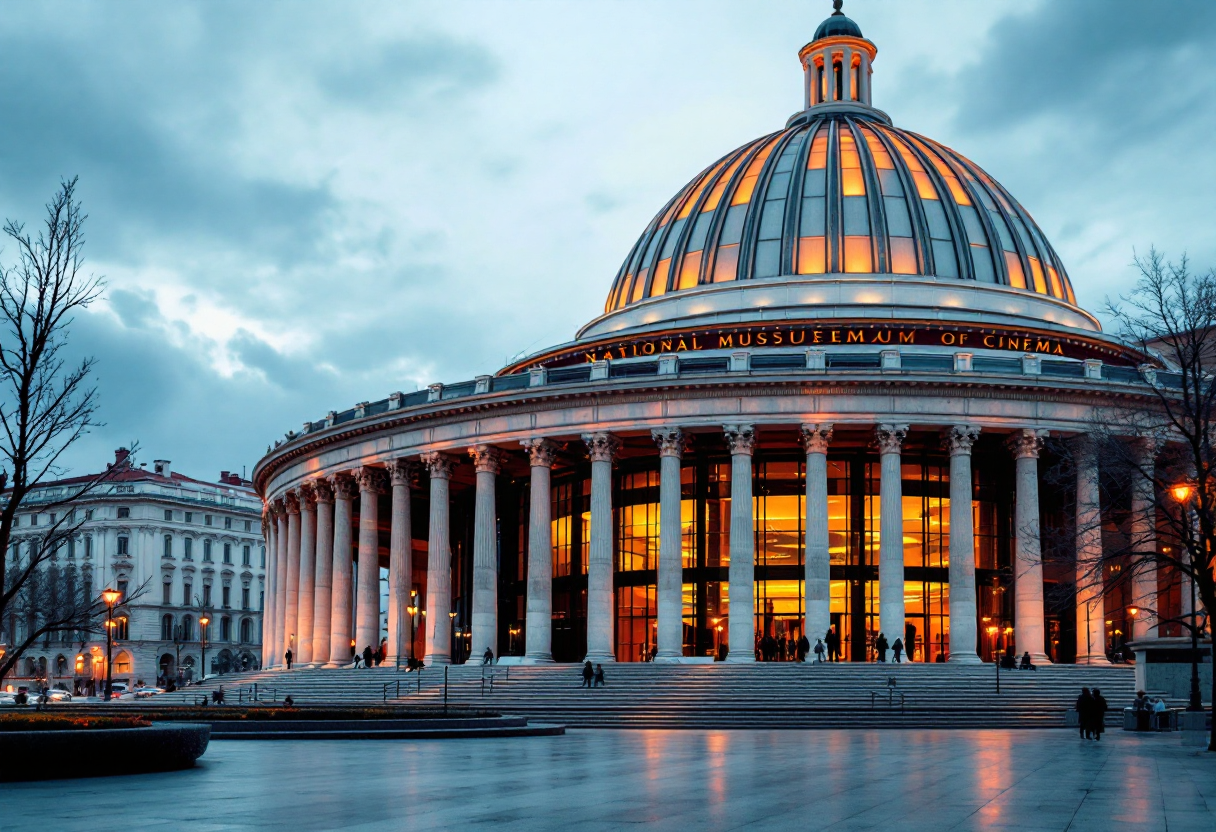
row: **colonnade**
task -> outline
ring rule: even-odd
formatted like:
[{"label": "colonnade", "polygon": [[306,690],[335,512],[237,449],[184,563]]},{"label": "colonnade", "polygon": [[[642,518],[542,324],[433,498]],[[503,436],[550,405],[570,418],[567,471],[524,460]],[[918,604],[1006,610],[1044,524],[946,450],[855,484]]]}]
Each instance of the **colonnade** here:
[{"label": "colonnade", "polygon": [[[264,665],[280,665],[288,647],[299,664],[335,666],[349,662],[353,648],[378,645],[380,638],[378,531],[378,497],[391,490],[389,565],[388,645],[390,658],[413,658],[407,627],[412,585],[410,495],[421,466],[429,476],[429,536],[425,612],[425,660],[430,664],[450,664],[451,581],[450,480],[459,458],[450,452],[422,453],[421,465],[402,459],[309,481],[270,503],[268,586]],[[982,429],[962,423],[942,430],[941,441],[950,458],[950,534],[949,539],[950,663],[978,663],[976,564],[972,510],[971,450]],[[1006,439],[1016,467],[1014,587],[1016,644],[1040,663],[1046,662],[1043,571],[1039,532],[1038,458],[1045,432],[1023,428]],[[581,435],[591,462],[590,531],[587,552],[587,660],[614,661],[612,470],[622,442],[612,433],[600,432]],[[683,654],[682,613],[681,466],[691,435],[677,425],[651,431],[660,457],[659,557],[657,567],[657,662],[677,662]],[[552,563],[550,478],[560,446],[548,437],[523,440],[532,474],[527,561],[525,661],[551,663]],[[824,633],[831,627],[827,460],[833,424],[801,424],[806,494],[804,602],[806,633]],[[879,630],[904,635],[904,570],[901,454],[909,426],[893,423],[876,425],[873,438],[880,457]],[[487,443],[468,448],[476,470],[471,631],[471,656],[498,649],[498,623],[495,489],[506,452]],[[1106,663],[1101,587],[1087,576],[1103,552],[1097,491],[1098,462],[1081,436],[1077,461],[1077,662]],[[753,424],[727,424],[721,430],[731,457],[729,603],[751,611],[755,601],[752,466],[757,440]],[[754,662],[755,618],[750,614],[728,616],[729,662]],[[352,565],[352,500],[360,496],[357,573]],[[1155,574],[1137,577],[1140,596],[1155,592]],[[1142,507],[1153,504],[1150,481],[1135,492]]]}]

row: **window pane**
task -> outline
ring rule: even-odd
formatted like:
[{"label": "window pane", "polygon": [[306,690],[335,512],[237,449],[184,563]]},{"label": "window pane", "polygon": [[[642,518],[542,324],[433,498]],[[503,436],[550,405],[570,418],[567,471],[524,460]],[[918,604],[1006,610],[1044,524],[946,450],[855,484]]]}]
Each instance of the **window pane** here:
[{"label": "window pane", "polygon": [[845,272],[852,273],[866,273],[872,271],[872,266],[869,236],[846,236],[844,240]]},{"label": "window pane", "polygon": [[886,197],[884,201],[888,234],[893,237],[913,237],[910,219],[907,208],[906,201],[900,197]]},{"label": "window pane", "polygon": [[798,274],[821,274],[826,272],[825,241],[824,236],[808,236],[800,238],[798,246]]},{"label": "window pane", "polygon": [[683,259],[677,288],[682,289],[691,288],[697,284],[702,256],[702,251],[697,251],[686,255]]},{"label": "window pane", "polygon": [[949,240],[932,240],[932,247],[936,268],[936,275],[944,277],[958,277],[957,263],[953,245]]},{"label": "window pane", "polygon": [[769,277],[779,275],[780,242],[775,240],[758,243],[755,266],[755,277]]},{"label": "window pane", "polygon": [[915,247],[913,239],[909,237],[891,237],[890,243],[891,271],[896,274],[917,274],[917,269]]},{"label": "window pane", "polygon": [[1024,272],[1019,258],[1016,252],[1006,251],[1005,253],[1006,265],[1010,279],[1010,285],[1016,288],[1023,289],[1027,288]]},{"label": "window pane", "polygon": [[718,248],[714,266],[713,282],[717,283],[736,280],[738,253],[738,244],[723,245]]}]

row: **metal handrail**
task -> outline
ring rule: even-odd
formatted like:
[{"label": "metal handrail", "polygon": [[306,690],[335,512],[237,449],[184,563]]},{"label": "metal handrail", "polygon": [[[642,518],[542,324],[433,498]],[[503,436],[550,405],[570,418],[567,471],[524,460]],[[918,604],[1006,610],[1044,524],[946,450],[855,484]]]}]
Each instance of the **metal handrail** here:
[{"label": "metal handrail", "polygon": [[903,712],[906,699],[905,694],[893,687],[889,687],[884,691],[870,691],[871,697],[871,708],[875,708],[877,697],[885,692],[888,699],[888,707],[894,707],[895,701],[895,697],[898,697],[901,713]]}]

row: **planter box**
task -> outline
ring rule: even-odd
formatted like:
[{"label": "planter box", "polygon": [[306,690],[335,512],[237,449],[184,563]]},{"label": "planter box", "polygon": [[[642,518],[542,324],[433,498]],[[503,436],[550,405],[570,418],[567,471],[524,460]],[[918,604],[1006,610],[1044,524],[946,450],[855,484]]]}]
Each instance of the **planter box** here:
[{"label": "planter box", "polygon": [[205,724],[179,723],[153,723],[152,727],[116,729],[2,732],[0,736],[0,781],[57,779],[168,771],[190,768],[205,751],[210,739],[210,726]]}]

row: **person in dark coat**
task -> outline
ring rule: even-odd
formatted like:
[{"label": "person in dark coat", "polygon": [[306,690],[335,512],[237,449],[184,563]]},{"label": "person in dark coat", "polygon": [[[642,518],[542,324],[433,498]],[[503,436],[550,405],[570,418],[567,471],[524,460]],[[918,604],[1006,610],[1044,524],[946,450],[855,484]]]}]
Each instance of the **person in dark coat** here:
[{"label": "person in dark coat", "polygon": [[1097,687],[1092,690],[1093,701],[1091,715],[1091,729],[1094,739],[1100,741],[1101,736],[1105,729],[1105,716],[1109,706]]},{"label": "person in dark coat", "polygon": [[370,668],[373,666],[374,654],[370,645],[366,645],[363,654],[363,660],[365,668]]},{"label": "person in dark coat", "polygon": [[804,634],[798,639],[797,650],[797,658],[799,662],[805,662],[808,654],[810,652],[811,646],[808,638]]},{"label": "person in dark coat", "polygon": [[1094,700],[1088,688],[1083,687],[1080,695],[1077,699],[1075,705],[1075,709],[1078,715],[1079,731],[1080,738],[1087,739],[1091,739],[1091,723],[1093,716],[1093,712]]},{"label": "person in dark coat", "polygon": [[886,663],[886,654],[889,644],[885,634],[880,632],[875,641],[876,659],[877,662]]},{"label": "person in dark coat", "polygon": [[829,661],[835,662],[839,659],[841,643],[839,636],[833,627],[830,627],[825,636],[824,640]]},{"label": "person in dark coat", "polygon": [[901,657],[904,649],[903,640],[897,637],[892,646],[893,661],[896,663],[902,663]]},{"label": "person in dark coat", "polygon": [[606,683],[604,675],[604,671],[601,664],[596,664],[594,670],[593,678],[594,680],[594,687],[606,686]]},{"label": "person in dark coat", "polygon": [[289,648],[284,655],[287,670],[291,670],[292,666],[293,658],[293,653]]},{"label": "person in dark coat", "polygon": [[591,661],[586,661],[582,670],[582,676],[583,682],[581,687],[591,688],[594,674],[594,670]]}]

